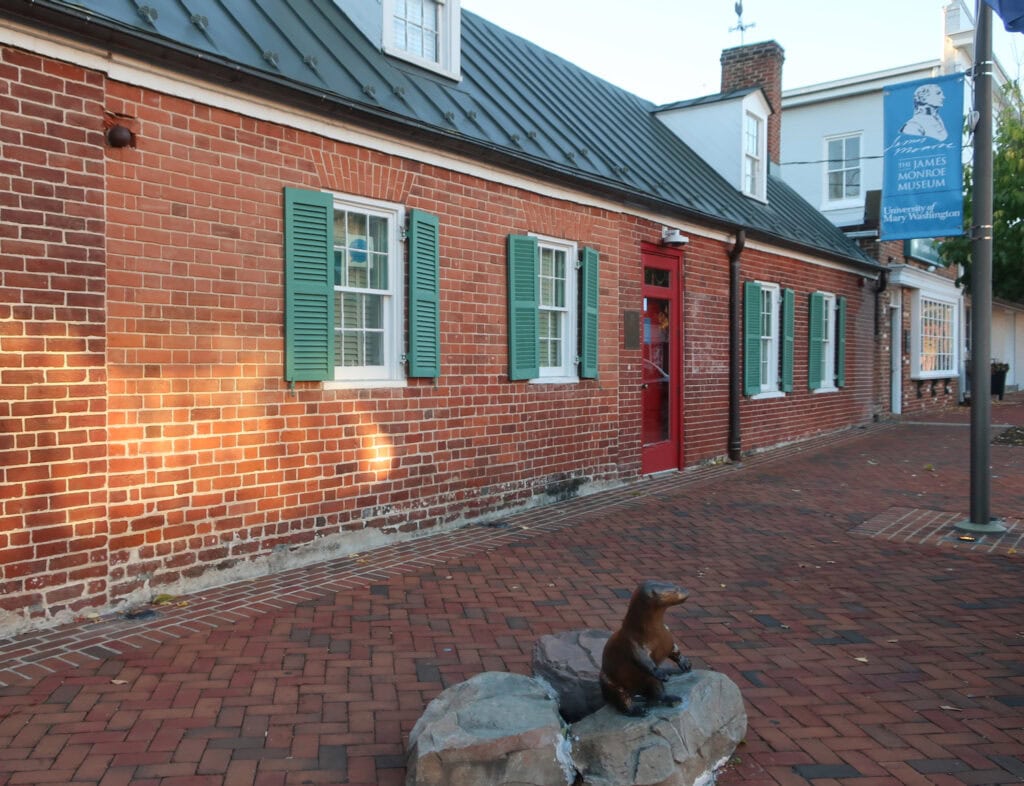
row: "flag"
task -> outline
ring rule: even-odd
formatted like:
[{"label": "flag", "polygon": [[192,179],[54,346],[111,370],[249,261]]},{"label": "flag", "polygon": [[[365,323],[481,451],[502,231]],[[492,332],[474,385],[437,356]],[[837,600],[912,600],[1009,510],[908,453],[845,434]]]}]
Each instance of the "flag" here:
[{"label": "flag", "polygon": [[1024,33],[1024,0],[984,0],[1003,21],[1005,29],[1010,32],[1019,32]]}]

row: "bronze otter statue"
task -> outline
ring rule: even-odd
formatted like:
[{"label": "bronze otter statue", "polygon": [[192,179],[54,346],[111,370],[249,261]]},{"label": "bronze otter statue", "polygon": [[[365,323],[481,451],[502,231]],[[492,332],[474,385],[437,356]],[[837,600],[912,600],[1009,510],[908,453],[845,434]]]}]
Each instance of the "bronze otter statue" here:
[{"label": "bronze otter statue", "polygon": [[648,580],[640,584],[633,593],[625,616],[620,627],[607,641],[603,653],[599,680],[604,700],[628,716],[644,716],[651,705],[674,706],[681,701],[680,697],[665,693],[664,684],[670,676],[659,664],[668,658],[676,662],[683,674],[691,670],[691,664],[681,653],[663,619],[666,608],[686,602],[688,595],[687,591],[671,583]]}]

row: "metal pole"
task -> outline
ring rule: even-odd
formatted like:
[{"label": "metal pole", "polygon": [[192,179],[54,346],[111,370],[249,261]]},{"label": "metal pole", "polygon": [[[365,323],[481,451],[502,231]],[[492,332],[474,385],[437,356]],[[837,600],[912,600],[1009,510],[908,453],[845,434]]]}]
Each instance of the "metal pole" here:
[{"label": "metal pole", "polygon": [[1005,533],[1005,528],[991,517],[990,495],[991,349],[993,204],[992,37],[992,11],[987,2],[980,0],[977,5],[977,34],[974,78],[975,106],[977,122],[974,132],[974,170],[972,200],[973,208],[971,282],[972,317],[971,332],[971,393],[970,520],[956,525],[957,530],[987,534]]}]

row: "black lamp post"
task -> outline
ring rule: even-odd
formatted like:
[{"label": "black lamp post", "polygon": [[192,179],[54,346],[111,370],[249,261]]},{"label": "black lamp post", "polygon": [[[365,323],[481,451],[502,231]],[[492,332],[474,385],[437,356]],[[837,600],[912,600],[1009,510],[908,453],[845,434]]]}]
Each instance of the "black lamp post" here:
[{"label": "black lamp post", "polygon": [[1007,529],[991,515],[990,431],[991,419],[991,378],[990,373],[992,289],[993,193],[993,135],[992,102],[993,61],[992,44],[992,9],[982,0],[978,5],[977,34],[975,51],[974,78],[976,125],[974,132],[974,173],[972,199],[973,208],[971,286],[973,317],[971,327],[971,380],[970,519],[954,526],[958,531],[982,534],[1002,534]]}]

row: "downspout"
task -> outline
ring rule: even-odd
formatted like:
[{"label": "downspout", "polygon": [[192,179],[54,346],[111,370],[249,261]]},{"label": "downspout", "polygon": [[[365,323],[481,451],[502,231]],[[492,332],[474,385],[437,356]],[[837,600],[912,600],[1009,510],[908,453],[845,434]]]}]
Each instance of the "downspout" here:
[{"label": "downspout", "polygon": [[730,319],[729,348],[729,409],[728,456],[731,461],[738,462],[742,459],[740,425],[740,402],[741,378],[740,345],[741,341],[740,328],[742,314],[740,292],[740,257],[745,246],[746,232],[742,228],[737,231],[735,244],[729,253],[729,297]]},{"label": "downspout", "polygon": [[[881,269],[874,288],[875,298],[875,334],[877,338],[881,333],[882,322],[881,305],[881,296],[887,290],[889,269]],[[890,263],[893,258],[889,257]]]},{"label": "downspout", "polygon": [[[887,308],[883,308],[883,295],[888,287],[889,267],[880,270],[874,286],[874,319],[875,357],[874,370],[876,391],[883,380],[879,369],[890,369],[885,376],[889,381],[890,397],[893,383],[891,365],[894,348],[901,340],[901,335],[890,336],[889,356],[886,360],[886,354],[882,349],[883,326],[890,318],[891,311]],[[883,417],[884,408],[879,401],[874,407],[873,420],[878,421]],[[893,258],[888,256],[888,264],[892,264]],[[892,410],[894,402],[890,400],[889,409]],[[893,301],[888,298],[890,307]]]}]

